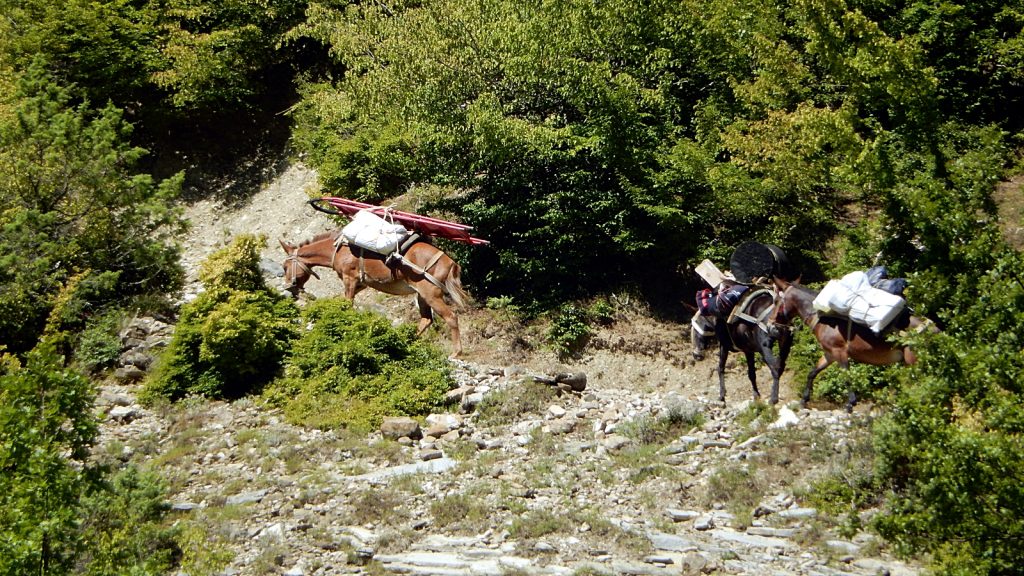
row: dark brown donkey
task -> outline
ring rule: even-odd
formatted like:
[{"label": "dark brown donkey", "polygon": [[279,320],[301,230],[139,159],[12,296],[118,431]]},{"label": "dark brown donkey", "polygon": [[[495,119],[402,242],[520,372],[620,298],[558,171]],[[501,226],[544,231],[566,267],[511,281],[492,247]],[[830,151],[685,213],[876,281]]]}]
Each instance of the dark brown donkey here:
[{"label": "dark brown donkey", "polygon": [[[798,284],[775,279],[778,294],[773,321],[786,324],[796,317],[801,318],[806,326],[812,331],[823,351],[823,355],[808,375],[802,401],[803,407],[809,401],[815,377],[832,363],[837,363],[845,370],[851,361],[880,366],[901,363],[908,365],[916,363],[917,357],[909,347],[887,341],[885,335],[877,335],[868,327],[846,319],[819,315],[812,303],[818,292]],[[931,322],[911,315],[907,330],[916,331],[928,328]],[[851,411],[856,401],[856,394],[851,388],[846,406],[846,411]]]},{"label": "dark brown donkey", "polygon": [[[776,326],[771,319],[774,296],[769,290],[754,288],[738,302],[729,319],[717,318],[715,331],[719,344],[719,356],[718,371],[720,390],[719,402],[724,402],[726,393],[724,378],[724,368],[730,351],[740,351],[745,355],[748,375],[753,391],[755,399],[759,399],[760,395],[756,382],[756,353],[761,354],[771,373],[773,381],[769,402],[776,405],[779,395],[779,380],[784,370],[792,342],[792,335],[788,328]],[[772,349],[777,340],[779,344],[779,356],[775,356]]]},{"label": "dark brown donkey", "polygon": [[358,292],[367,287],[393,295],[406,295],[415,293],[420,316],[417,334],[421,334],[431,325],[434,311],[441,316],[449,328],[453,348],[451,358],[461,354],[462,349],[457,315],[444,299],[447,295],[455,306],[465,306],[467,296],[461,285],[459,264],[425,240],[416,241],[405,251],[401,259],[396,259],[346,244],[337,242],[340,230],[318,235],[297,245],[280,240],[281,245],[287,255],[284,261],[284,288],[295,296],[299,296],[310,276],[318,276],[312,268],[325,267],[334,269],[343,283],[345,298],[352,300]]}]

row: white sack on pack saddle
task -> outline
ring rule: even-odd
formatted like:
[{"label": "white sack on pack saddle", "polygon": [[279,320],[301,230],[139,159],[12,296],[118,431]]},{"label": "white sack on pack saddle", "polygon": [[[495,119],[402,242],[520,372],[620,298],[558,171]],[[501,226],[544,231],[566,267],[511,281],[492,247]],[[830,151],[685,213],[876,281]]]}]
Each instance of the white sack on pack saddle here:
[{"label": "white sack on pack saddle", "polygon": [[410,232],[402,225],[389,222],[367,209],[357,212],[352,218],[351,222],[342,228],[342,235],[350,244],[382,254],[390,254],[397,250],[398,245]]},{"label": "white sack on pack saddle", "polygon": [[880,333],[898,316],[905,306],[905,300],[891,293],[872,287],[866,274],[860,270],[848,274],[839,280],[830,280],[813,301],[813,305],[819,312],[847,317],[855,322],[868,326],[876,333]]}]

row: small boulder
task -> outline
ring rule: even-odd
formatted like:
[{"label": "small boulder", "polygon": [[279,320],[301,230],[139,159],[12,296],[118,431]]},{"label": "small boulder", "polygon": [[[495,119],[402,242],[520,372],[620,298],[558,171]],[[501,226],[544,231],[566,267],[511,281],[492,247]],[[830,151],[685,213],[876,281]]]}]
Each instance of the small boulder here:
[{"label": "small boulder", "polygon": [[407,417],[385,417],[381,425],[381,432],[384,438],[393,440],[397,440],[403,437],[413,438],[414,439],[422,437],[422,434],[419,423],[414,419]]}]

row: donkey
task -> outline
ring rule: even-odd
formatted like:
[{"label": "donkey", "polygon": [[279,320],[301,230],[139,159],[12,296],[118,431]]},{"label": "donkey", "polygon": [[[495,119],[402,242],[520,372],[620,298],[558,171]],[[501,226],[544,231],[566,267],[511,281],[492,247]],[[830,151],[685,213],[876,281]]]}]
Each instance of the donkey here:
[{"label": "donkey", "polygon": [[461,285],[461,266],[441,250],[422,238],[416,239],[402,252],[401,257],[380,254],[339,241],[340,231],[336,230],[317,235],[297,245],[278,240],[286,254],[284,262],[284,289],[296,297],[304,291],[304,285],[311,276],[319,278],[314,267],[330,267],[337,273],[343,284],[345,298],[353,300],[358,292],[367,287],[392,295],[415,294],[420,317],[417,333],[421,335],[431,325],[434,313],[440,315],[449,328],[452,345],[451,359],[462,353],[458,316],[445,300],[446,295],[456,307],[465,307],[468,297]]}]

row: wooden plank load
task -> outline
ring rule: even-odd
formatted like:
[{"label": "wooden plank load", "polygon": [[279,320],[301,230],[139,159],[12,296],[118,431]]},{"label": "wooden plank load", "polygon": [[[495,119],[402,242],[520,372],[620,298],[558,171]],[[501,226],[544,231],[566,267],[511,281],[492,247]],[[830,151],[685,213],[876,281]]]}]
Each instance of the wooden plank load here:
[{"label": "wooden plank load", "polygon": [[361,210],[368,209],[378,215],[385,216],[389,219],[419,233],[431,236],[439,237],[474,245],[484,245],[489,244],[489,240],[473,237],[470,233],[472,227],[466,225],[435,218],[336,197],[323,197],[308,201],[315,210],[334,215],[341,215],[351,218]]}]

